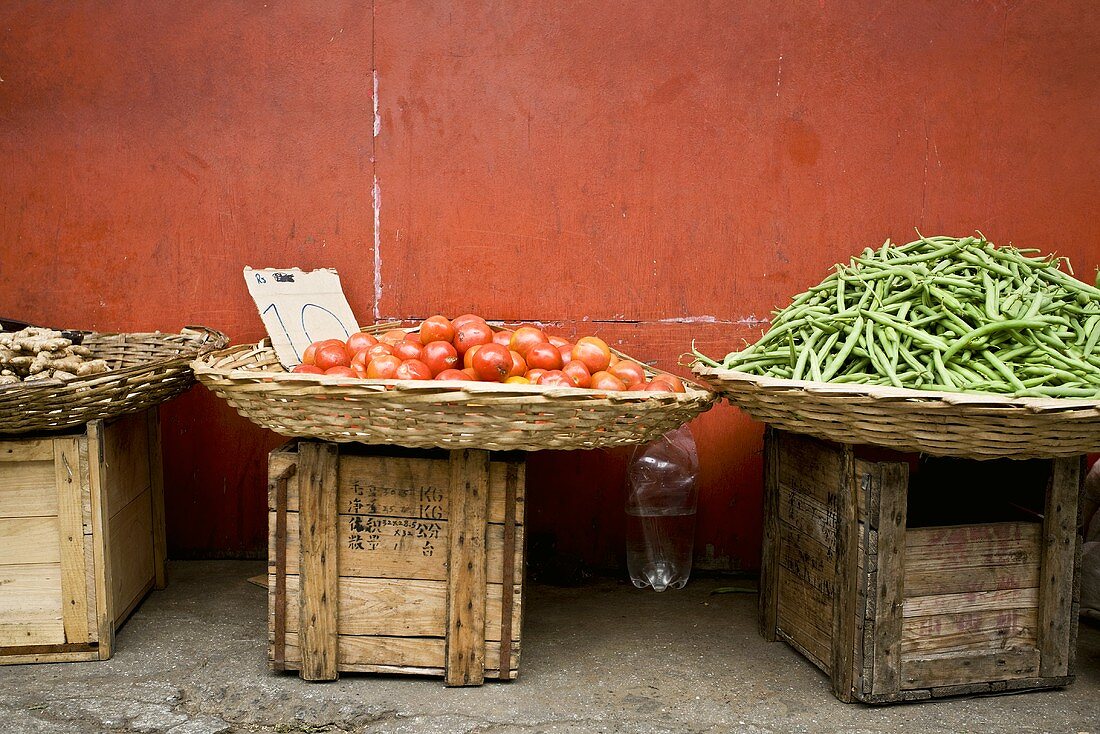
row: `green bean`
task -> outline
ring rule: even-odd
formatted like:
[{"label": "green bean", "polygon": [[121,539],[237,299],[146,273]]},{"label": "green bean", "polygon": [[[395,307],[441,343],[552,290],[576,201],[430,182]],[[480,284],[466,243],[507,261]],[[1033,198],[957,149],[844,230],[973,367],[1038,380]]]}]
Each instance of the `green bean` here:
[{"label": "green bean", "polygon": [[927,333],[914,329],[906,324],[891,318],[883,314],[873,312],[865,309],[861,312],[864,317],[881,324],[895,328],[898,332],[910,336],[915,340],[926,344],[936,349],[947,350],[949,346],[939,338]]},{"label": "green bean", "polygon": [[975,329],[959,338],[947,350],[943,357],[945,362],[977,338],[1000,331],[1012,329],[1040,329],[1050,323],[1050,317],[1040,317],[1030,320],[1012,320],[988,323]]},{"label": "green bean", "polygon": [[716,365],[787,378],[901,386],[958,391],[978,390],[1014,394],[1037,390],[1064,390],[1064,396],[1078,397],[1083,390],[1100,397],[1100,289],[1075,279],[1065,259],[1028,255],[1037,252],[995,247],[980,235],[963,238],[918,236],[918,240],[899,246],[888,241],[876,250],[869,248],[845,265],[836,265],[821,282],[791,299],[787,308],[775,312],[770,329],[753,345],[727,355],[720,363],[695,352],[700,364]]}]

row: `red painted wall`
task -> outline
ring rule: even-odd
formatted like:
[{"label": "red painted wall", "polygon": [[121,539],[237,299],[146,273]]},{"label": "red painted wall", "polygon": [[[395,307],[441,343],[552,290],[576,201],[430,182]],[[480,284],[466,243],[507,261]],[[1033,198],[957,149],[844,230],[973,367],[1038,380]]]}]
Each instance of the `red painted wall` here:
[{"label": "red painted wall", "polygon": [[[376,2],[369,3],[5,3],[0,10],[0,314],[60,325],[109,330],[173,329],[192,322],[222,328],[240,342],[263,336],[240,275],[242,266],[336,266],[361,320],[475,310],[493,319],[545,321],[566,334],[597,332],[641,358],[672,368],[694,338],[703,350],[719,353],[757,334],[771,309],[823,277],[829,265],[888,237],[907,242],[913,231],[962,234],[978,228],[995,241],[1038,246],[1070,256],[1081,274],[1100,259],[1100,76],[1100,8],[1087,0],[1048,3],[696,2],[674,11],[660,2]],[[264,546],[264,455],[277,441],[198,388],[163,409],[170,549],[178,556],[259,552]],[[542,453],[531,457],[531,525],[562,557],[605,569],[620,564],[623,453]],[[695,424],[703,470],[698,555],[711,568],[755,568],[760,536],[759,428],[724,406]]]}]

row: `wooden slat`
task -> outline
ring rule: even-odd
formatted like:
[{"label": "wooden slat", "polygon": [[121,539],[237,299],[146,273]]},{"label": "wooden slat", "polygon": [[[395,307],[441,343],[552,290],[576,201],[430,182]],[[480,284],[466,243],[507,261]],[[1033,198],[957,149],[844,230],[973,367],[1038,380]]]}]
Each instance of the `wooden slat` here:
[{"label": "wooden slat", "polygon": [[88,423],[87,443],[93,555],[96,595],[96,624],[100,659],[109,659],[113,653],[115,621],[114,595],[108,591],[113,588],[111,566],[108,550],[112,545],[107,514],[110,508],[106,507],[105,468],[103,460],[103,421],[92,421]]},{"label": "wooden slat", "polygon": [[450,452],[450,488],[448,548],[449,568],[448,577],[445,682],[448,686],[482,685],[484,679],[485,661],[486,553],[486,528],[488,519],[489,455],[487,451],[463,450]]},{"label": "wooden slat", "polygon": [[31,440],[4,440],[0,446],[0,462],[26,462],[45,461],[53,463],[54,451],[52,439],[33,439]]},{"label": "wooden slat", "polygon": [[300,676],[307,680],[335,680],[338,674],[337,637],[338,600],[336,509],[338,471],[338,454],[336,444],[304,441],[299,446],[300,510],[301,528],[299,565],[301,582],[299,630],[301,635],[301,659]]},{"label": "wooden slat", "polygon": [[907,547],[912,553],[926,547],[963,546],[981,543],[991,543],[996,544],[1014,541],[1035,542],[1041,537],[1041,525],[1036,522],[1000,522],[914,528],[910,530],[906,540]]},{"label": "wooden slat", "polygon": [[916,597],[905,599],[903,617],[910,618],[940,614],[948,614],[971,611],[999,610],[1025,608],[1037,608],[1039,603],[1039,590],[1035,588],[1028,589],[1014,589],[980,592],[974,592]]},{"label": "wooden slat", "polygon": [[60,644],[65,641],[65,630],[62,616],[61,563],[45,564],[0,565],[0,647],[15,646]]},{"label": "wooden slat", "polygon": [[55,493],[58,512],[59,543],[61,567],[61,584],[62,614],[66,643],[86,643],[89,639],[89,625],[88,621],[85,548],[83,526],[82,496],[86,490],[85,486],[86,478],[80,475],[79,443],[75,438],[55,439]]},{"label": "wooden slat", "polygon": [[903,659],[901,671],[902,687],[906,689],[931,688],[1021,678],[1029,678],[1038,676],[1040,653],[1032,648],[979,654],[953,654]]},{"label": "wooden slat", "polygon": [[[273,462],[269,476],[269,493],[273,500],[274,512],[269,513],[269,563],[274,562],[274,568],[269,570],[269,595],[271,646],[270,662],[273,669],[278,672],[286,670],[285,648],[286,641],[285,634],[288,623],[294,618],[296,624],[300,615],[290,612],[300,608],[300,600],[293,606],[287,603],[287,570],[289,557],[298,558],[298,553],[288,556],[287,504],[288,482],[297,472],[296,454],[294,462]],[[336,561],[339,567],[339,553]]]},{"label": "wooden slat", "polygon": [[156,579],[153,548],[151,493],[147,488],[143,493],[134,498],[124,507],[118,509],[108,521],[110,535],[112,540],[109,552],[114,612],[114,624],[116,628],[121,624],[154,584]]},{"label": "wooden slat", "polygon": [[[828,674],[828,668],[829,650],[828,643],[815,636],[813,631],[801,628],[806,624],[804,620],[792,618],[790,610],[780,610],[780,614],[777,629],[777,638],[787,643],[825,673]],[[797,636],[790,634],[789,629],[798,630]]]},{"label": "wooden slat", "polygon": [[1070,644],[1078,618],[1073,609],[1075,562],[1078,544],[1078,505],[1082,487],[1082,463],[1079,457],[1052,460],[1052,473],[1046,499],[1041,547],[1041,564],[1039,598],[1039,626],[1038,645],[1041,657],[1040,676],[1058,676],[1068,674],[1073,653]]},{"label": "wooden slat", "polygon": [[[433,580],[447,580],[446,544],[449,526],[447,522],[362,517],[356,522],[352,516],[340,516],[337,530],[339,567],[341,575],[346,577],[363,576]],[[487,530],[487,581],[502,582],[504,525],[490,524]],[[299,526],[299,512],[287,513],[287,573],[298,574]],[[517,554],[515,561],[515,576],[521,578],[523,571],[522,554]],[[517,548],[523,548],[525,529],[519,525],[516,529]],[[273,534],[276,521],[275,513],[269,513],[269,533]]]},{"label": "wooden slat", "polygon": [[837,508],[826,505],[814,497],[796,492],[787,485],[779,484],[778,516],[785,522],[816,539],[826,547],[834,547],[836,543]]},{"label": "wooden slat", "polygon": [[40,516],[53,516],[57,514],[57,497],[55,489],[55,474],[53,459],[49,461],[22,461],[0,462],[0,517],[10,518]]},{"label": "wooden slat", "polygon": [[[853,695],[853,657],[856,640],[856,627],[858,528],[858,493],[861,483],[854,473],[854,461],[853,448],[845,444],[842,455],[839,482],[836,490],[835,571],[835,594],[833,605],[830,669],[834,693],[842,701],[851,702]],[[904,504],[904,485],[901,489]]]},{"label": "wooden slat", "polygon": [[[879,496],[873,492],[870,484],[864,485],[861,478],[861,487],[858,497],[858,513],[860,518],[877,520],[879,516]],[[877,463],[858,458],[854,462],[854,472],[857,477],[861,477],[876,473]],[[877,526],[872,523],[872,528],[877,530]]]},{"label": "wooden slat", "polygon": [[[84,542],[86,611],[88,628],[88,642],[98,642],[99,634],[96,612],[97,596],[94,555],[94,539],[91,533],[90,523],[85,529]],[[88,469],[85,463],[84,470]]]},{"label": "wooden slat", "polygon": [[791,615],[804,620],[817,631],[827,644],[831,640],[834,597],[822,593],[791,573],[788,569],[780,567],[777,579],[782,608],[790,611]]},{"label": "wooden slat", "polygon": [[13,654],[0,650],[0,665],[40,664],[45,663],[64,663],[94,661],[102,659],[98,648],[88,650],[76,650],[47,653]]},{"label": "wooden slat", "polygon": [[[511,660],[513,620],[513,615],[517,608],[514,602],[515,593],[514,578],[515,561],[517,556],[516,539],[517,500],[523,493],[518,491],[519,478],[522,467],[514,463],[509,463],[506,467],[505,485],[504,544],[500,610],[494,613],[488,598],[492,593],[487,589],[486,600],[486,638],[490,637],[487,629],[494,624],[494,620],[499,619],[500,630],[497,636],[501,642],[501,659]],[[498,677],[507,677],[508,671],[506,667],[503,671],[498,671]],[[490,466],[490,485],[492,485],[492,466]]]},{"label": "wooden slat", "polygon": [[901,646],[904,591],[904,575],[908,562],[906,550],[906,526],[908,483],[908,466],[900,463],[879,463],[876,467],[877,473],[871,475],[872,489],[869,496],[877,498],[879,512],[874,521],[877,525],[877,583],[875,591],[874,641],[874,656],[871,692],[875,695],[883,695],[897,692],[900,688]]},{"label": "wooden slat", "polygon": [[155,589],[164,589],[167,585],[167,565],[166,528],[165,523],[163,462],[161,444],[161,434],[158,409],[154,408],[146,411],[148,458],[148,468],[150,480],[153,540],[153,561],[155,576]]},{"label": "wooden slat", "polygon": [[840,447],[806,436],[781,431],[781,454],[777,477],[778,483],[789,487],[796,493],[816,498],[820,503],[830,507],[836,505],[836,494],[839,489],[842,475],[842,451]]},{"label": "wooden slat", "polygon": [[1038,610],[1034,607],[1021,609],[1002,609],[942,614],[904,619],[902,629],[902,643],[901,652],[903,657],[924,657],[931,654],[962,652],[1000,651],[1006,649],[1027,648],[1036,649]]},{"label": "wooden slat", "polygon": [[[341,465],[337,505],[339,514],[413,518],[428,520],[446,520],[448,516],[450,467],[448,461],[413,457],[345,455],[341,457]],[[490,463],[489,504],[489,522],[503,523],[505,518],[506,473],[509,462],[495,462]],[[287,510],[298,512],[298,481],[291,479],[288,484]],[[280,451],[269,468],[273,472],[292,461],[293,453]],[[523,509],[515,514],[522,525]],[[522,492],[516,499],[522,509],[523,499]]]},{"label": "wooden slat", "polygon": [[38,563],[57,563],[61,560],[59,540],[59,521],[57,517],[27,517],[25,518],[0,518],[0,565]]},{"label": "wooden slat", "polygon": [[905,576],[905,594],[907,598],[949,593],[961,593],[1026,588],[1037,588],[1039,584],[1039,561],[1029,563],[1000,566],[983,566],[952,569],[948,571],[911,571],[907,569]]},{"label": "wooden slat", "polygon": [[[444,672],[447,646],[444,638],[418,637],[350,636],[341,634],[338,639],[339,661],[341,669],[351,671],[362,670],[374,672],[369,666],[383,666],[403,668],[430,668],[435,675]],[[289,668],[299,664],[301,659],[300,637],[298,633],[287,633],[287,661]],[[500,665],[500,642],[486,643],[484,659],[486,669],[497,670]],[[515,668],[518,662],[519,646],[513,643],[511,668]]]},{"label": "wooden slat", "polygon": [[[1037,562],[1040,556],[1039,535],[1039,525],[1035,523],[1004,523],[983,525],[957,526],[956,531],[968,526],[974,537],[952,540],[943,528],[923,528],[911,530],[907,535],[922,536],[922,541],[928,538],[941,537],[940,542],[923,542],[919,544],[906,544],[906,569],[910,572],[939,571],[946,572],[965,568],[1020,565]],[[1006,533],[1004,537],[996,537],[991,534],[982,535],[983,530],[997,527],[1020,532]]]},{"label": "wooden slat", "polygon": [[778,618],[778,598],[779,552],[781,542],[779,524],[778,469],[780,450],[780,440],[777,430],[769,426],[765,431],[764,456],[764,490],[763,507],[764,517],[760,579],[759,608],[761,633],[767,641],[775,641],[777,636]]},{"label": "wooden slat", "polygon": [[124,416],[106,423],[103,432],[103,458],[106,469],[106,487],[109,516],[113,516],[140,494],[148,489],[150,484],[148,432],[148,420],[144,412]]},{"label": "wooden slat", "polygon": [[779,565],[821,593],[831,597],[835,594],[835,562],[833,549],[824,546],[814,538],[781,521],[779,525],[780,546],[779,551]]},{"label": "wooden slat", "polygon": [[[338,633],[344,635],[425,636],[444,636],[446,630],[447,582],[414,580],[341,577],[339,585],[339,608]],[[502,584],[487,584],[485,629],[483,633],[486,640],[499,641],[502,635]],[[511,639],[518,641],[522,610],[517,586],[513,587],[514,599],[511,620]],[[288,608],[297,608],[299,576],[286,576],[286,595]],[[293,615],[287,619],[287,631],[298,632],[298,621]]]}]

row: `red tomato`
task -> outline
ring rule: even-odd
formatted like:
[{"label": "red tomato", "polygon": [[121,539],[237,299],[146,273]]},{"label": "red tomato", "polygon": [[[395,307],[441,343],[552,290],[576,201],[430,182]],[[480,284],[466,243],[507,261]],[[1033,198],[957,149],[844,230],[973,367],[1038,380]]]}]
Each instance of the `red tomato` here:
[{"label": "red tomato", "polygon": [[343,342],[337,343],[328,343],[321,346],[315,351],[314,358],[314,362],[317,367],[326,371],[333,367],[339,366],[348,367],[350,364],[350,358],[347,353]]},{"label": "red tomato", "polygon": [[379,339],[381,342],[393,345],[409,336],[408,332],[402,329],[393,329],[384,333]]},{"label": "red tomato", "polygon": [[473,381],[480,381],[480,379],[473,367],[465,367],[460,371],[467,375],[468,378]]},{"label": "red tomato", "polygon": [[371,360],[367,367],[366,374],[369,379],[394,379],[397,369],[401,364],[401,360],[392,355],[381,355]]},{"label": "red tomato", "polygon": [[509,348],[520,353],[526,359],[528,350],[535,344],[544,343],[549,343],[546,335],[540,330],[536,328],[528,326],[524,326],[517,329],[513,334],[510,341]]},{"label": "red tomato", "polygon": [[346,350],[350,357],[354,357],[357,353],[370,347],[379,342],[373,335],[361,332],[350,335],[346,342]]},{"label": "red tomato", "polygon": [[665,374],[660,374],[653,378],[653,382],[662,381],[667,383],[673,392],[684,393],[686,392],[685,386],[681,380],[673,375]]},{"label": "red tomato", "polygon": [[573,361],[564,365],[561,371],[572,380],[575,386],[581,388],[588,388],[591,383],[591,375],[585,365],[579,361]]},{"label": "red tomato", "polygon": [[481,346],[472,359],[472,366],[482,380],[489,381],[503,381],[509,374],[513,366],[513,360],[508,349],[498,344],[492,343]]},{"label": "red tomato", "polygon": [[419,360],[422,354],[423,346],[420,342],[409,339],[403,339],[395,344],[393,350],[394,355],[403,361],[408,360]]},{"label": "red tomato", "polygon": [[490,327],[483,321],[469,321],[457,327],[453,342],[459,355],[464,355],[467,350],[476,345],[482,345],[492,343],[493,339],[493,333]]},{"label": "red tomato", "polygon": [[565,387],[575,387],[571,378],[566,375],[560,370],[551,370],[544,373],[538,380],[537,384],[541,385]]},{"label": "red tomato", "polygon": [[450,320],[441,315],[435,315],[423,321],[420,326],[419,333],[419,341],[425,345],[432,342],[438,341],[451,342],[455,334],[455,329]]},{"label": "red tomato", "polygon": [[622,380],[606,371],[598,371],[592,375],[590,387],[594,389],[609,391],[622,391],[627,389]]},{"label": "red tomato", "polygon": [[622,361],[615,353],[611,353],[609,361],[609,367],[615,366],[617,364]]},{"label": "red tomato", "polygon": [[528,365],[522,356],[517,352],[510,350],[508,350],[513,362],[512,367],[508,373],[508,377],[518,376],[522,376],[528,371]]},{"label": "red tomato", "polygon": [[477,322],[486,323],[484,318],[475,314],[469,313],[458,316],[450,322],[456,331],[461,325],[471,322]]},{"label": "red tomato", "polygon": [[562,366],[562,362],[561,355],[558,348],[547,342],[532,344],[523,356],[531,368],[538,368],[548,370],[560,370]]},{"label": "red tomato", "polygon": [[510,343],[511,337],[514,332],[510,330],[505,329],[493,332],[493,342],[503,346],[508,347]]},{"label": "red tomato", "polygon": [[432,373],[428,366],[423,362],[417,359],[409,359],[402,362],[397,368],[395,372],[395,378],[405,380],[428,380],[432,379]]},{"label": "red tomato", "polygon": [[358,352],[351,358],[350,366],[354,369],[365,371],[366,367],[373,358],[370,354],[368,348]]},{"label": "red tomato", "polygon": [[312,364],[307,364],[303,363],[296,366],[291,370],[292,373],[305,374],[323,374],[324,371]]},{"label": "red tomato", "polygon": [[365,361],[366,365],[373,359],[380,356],[393,356],[393,347],[389,344],[380,342],[365,349],[366,356]]},{"label": "red tomato", "polygon": [[608,372],[623,381],[628,388],[636,383],[646,381],[646,376],[644,370],[638,363],[627,360],[621,360],[608,368]]},{"label": "red tomato", "polygon": [[665,380],[659,379],[654,379],[645,386],[645,391],[656,392],[675,392],[672,384]]},{"label": "red tomato", "polygon": [[329,339],[327,340],[321,340],[313,342],[304,352],[302,362],[304,364],[315,364],[316,351],[325,346],[337,344],[344,348],[344,342],[337,339]]},{"label": "red tomato", "polygon": [[446,371],[453,370],[457,365],[459,360],[454,346],[447,341],[434,341],[424,345],[420,358],[429,368],[434,376]]},{"label": "red tomato", "polygon": [[549,343],[559,347],[565,346],[567,345],[571,347],[573,345],[568,340],[562,337],[554,335],[556,336],[549,336],[548,339]]},{"label": "red tomato", "polygon": [[467,373],[462,370],[456,369],[446,369],[435,376],[435,380],[448,380],[471,381],[473,380]]},{"label": "red tomato", "polygon": [[572,359],[584,362],[592,374],[609,369],[611,353],[607,344],[602,340],[596,337],[583,337],[577,341],[572,351]]},{"label": "red tomato", "polygon": [[528,379],[530,383],[534,384],[538,384],[539,380],[546,372],[546,370],[540,369],[531,369],[526,372],[524,376]]},{"label": "red tomato", "polygon": [[346,366],[335,366],[325,370],[324,374],[327,375],[347,377],[351,377],[355,378],[359,376],[357,372],[351,368]]},{"label": "red tomato", "polygon": [[562,345],[556,345],[560,353],[563,365],[572,361],[572,354],[571,354],[573,346],[572,344],[567,343]]},{"label": "red tomato", "polygon": [[645,381],[626,387],[628,391],[646,391],[650,383]]},{"label": "red tomato", "polygon": [[463,364],[463,368],[472,368],[472,361],[475,354],[483,345],[475,345],[467,351],[461,357]]}]

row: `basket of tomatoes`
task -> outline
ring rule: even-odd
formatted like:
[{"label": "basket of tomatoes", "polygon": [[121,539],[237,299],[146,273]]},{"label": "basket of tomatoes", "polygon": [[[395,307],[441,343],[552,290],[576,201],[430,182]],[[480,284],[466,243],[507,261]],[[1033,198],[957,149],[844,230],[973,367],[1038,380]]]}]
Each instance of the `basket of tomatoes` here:
[{"label": "basket of tomatoes", "polygon": [[192,365],[197,379],[252,421],[283,435],[337,441],[454,449],[519,450],[595,448],[650,441],[712,407],[714,393],[617,352],[597,337],[583,337],[574,343],[533,326],[508,329],[492,326],[480,317],[468,314],[452,320],[436,315],[413,327],[397,328],[393,323],[368,327],[344,340],[314,342],[304,353],[302,363],[287,370],[267,342],[230,348],[199,357]]}]

